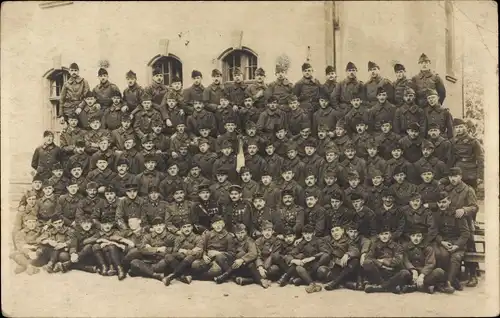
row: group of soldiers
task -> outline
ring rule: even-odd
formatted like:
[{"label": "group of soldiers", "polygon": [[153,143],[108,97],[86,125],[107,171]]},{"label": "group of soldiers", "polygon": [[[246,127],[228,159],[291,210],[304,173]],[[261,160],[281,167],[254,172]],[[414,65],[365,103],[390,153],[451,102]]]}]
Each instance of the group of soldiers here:
[{"label": "group of soldiers", "polygon": [[[257,68],[254,83],[244,83],[242,71],[235,68],[233,82],[223,83],[221,71],[212,70],[212,84],[204,88],[200,71],[192,71],[193,86],[183,90],[179,77],[166,86],[161,69],[153,69],[153,83],[144,89],[137,82],[136,74],[131,70],[125,75],[129,86],[122,92],[110,82],[106,69],[98,69],[99,84],[91,91],[86,80],[80,77],[78,64],[72,63],[69,68],[70,79],[63,85],[60,102],[66,125],[56,146],[52,131],[43,132],[44,143],[35,150],[31,166],[35,170],[32,186],[21,199],[13,231],[14,251],[10,256],[17,264],[16,273],[36,274],[40,267],[50,273],[80,270],[124,279],[129,275],[158,279],[168,286],[175,280],[188,284],[194,279],[210,279],[219,284],[231,279],[241,285],[256,283],[266,288],[275,280],[280,287],[288,284],[305,285],[308,293],[329,289],[343,287],[370,292],[405,293],[415,291],[452,293],[464,289],[458,278],[465,252],[474,248],[474,226],[478,208],[475,191],[483,176],[483,151],[480,142],[469,135],[466,122],[454,118],[443,105],[447,93],[440,77],[430,69],[430,59],[423,53],[419,60],[421,72],[409,79],[402,64],[394,65],[395,82],[382,78],[378,64],[369,61],[370,78],[365,84],[356,77],[357,67],[349,61],[346,68],[347,77],[340,82],[332,65],[326,68],[326,82],[322,84],[314,77],[310,63],[302,64],[303,77],[294,85],[288,81],[286,67],[276,65],[276,81],[265,84],[265,70]],[[477,285],[477,263],[466,263],[469,288]]]}]

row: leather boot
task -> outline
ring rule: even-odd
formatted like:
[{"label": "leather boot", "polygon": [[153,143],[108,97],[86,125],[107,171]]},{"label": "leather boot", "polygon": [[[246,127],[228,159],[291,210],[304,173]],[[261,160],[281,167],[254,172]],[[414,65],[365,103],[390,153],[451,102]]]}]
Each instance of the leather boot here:
[{"label": "leather boot", "polygon": [[455,291],[454,286],[453,288],[450,282],[447,282],[447,283],[436,286],[436,290],[443,293],[450,294],[454,293]]},{"label": "leather boot", "polygon": [[57,262],[57,264],[56,262],[53,268],[53,272],[55,273],[63,271],[62,270],[62,264],[61,262]]},{"label": "leather boot", "polygon": [[300,286],[304,283],[302,279],[299,277],[295,277],[297,278],[293,278],[292,283],[296,286]]},{"label": "leather boot", "polygon": [[115,268],[114,265],[110,265],[106,274],[108,276],[114,276],[118,273],[117,272]]},{"label": "leather boot", "polygon": [[330,291],[338,288],[339,286],[339,281],[337,280],[333,280],[324,285],[324,289],[328,291]]},{"label": "leather boot", "polygon": [[126,278],[127,274],[122,266],[118,266],[117,268],[118,278],[120,281]]},{"label": "leather boot", "polygon": [[404,285],[401,290],[403,294],[404,293],[409,293],[416,292],[417,290],[417,285],[413,284],[409,285]]},{"label": "leather boot", "polygon": [[225,272],[224,273],[214,278],[214,281],[218,284],[220,284],[224,282],[229,278],[230,274],[231,273]]},{"label": "leather boot", "polygon": [[61,263],[61,268],[63,273],[64,273],[68,272],[71,268],[71,263],[72,265],[71,261],[69,261]]},{"label": "leather boot", "polygon": [[162,281],[162,280],[164,277],[164,275],[160,273],[153,273],[152,278],[157,280]]},{"label": "leather boot", "polygon": [[92,273],[97,273],[98,271],[96,266],[90,265],[83,265],[78,268],[78,269],[85,272]]},{"label": "leather boot", "polygon": [[17,265],[14,271],[15,274],[19,274],[27,270],[27,266],[21,265]]},{"label": "leather boot", "polygon": [[47,264],[43,266],[43,269],[48,273],[53,273],[54,271],[53,272],[54,264],[51,262],[47,263]]},{"label": "leather boot", "polygon": [[179,277],[179,281],[180,281],[186,284],[190,284],[192,281],[192,276],[188,275],[182,275]]},{"label": "leather boot", "polygon": [[169,286],[172,281],[175,277],[174,278],[174,274],[170,274],[166,276],[162,279],[162,283],[163,282],[165,286]]},{"label": "leather boot", "polygon": [[454,279],[452,283],[451,281],[451,285],[455,290],[462,291],[463,289],[463,287],[458,279]]},{"label": "leather boot", "polygon": [[[358,290],[358,286],[357,282],[349,281],[348,281],[344,283],[344,287],[347,289],[354,290]],[[326,287],[325,285],[325,289],[328,290]]]},{"label": "leather boot", "polygon": [[100,275],[105,276],[107,276],[109,268],[108,267],[104,258],[103,252],[99,250],[100,251],[95,251],[94,255],[95,255],[97,262],[98,266],[98,270],[97,271]]},{"label": "leather boot", "polygon": [[467,283],[466,282],[466,287],[476,287],[478,283],[478,280],[476,276],[471,276]]},{"label": "leather boot", "polygon": [[242,286],[247,285],[254,283],[254,280],[251,278],[241,277],[237,277],[236,276],[235,281],[237,284]]},{"label": "leather boot", "polygon": [[365,292],[368,293],[384,292],[385,290],[381,285],[369,284],[367,284],[364,289]]},{"label": "leather boot", "polygon": [[280,287],[282,287],[286,286],[289,282],[290,276],[290,274],[286,273],[284,274],[279,278],[277,282]]}]

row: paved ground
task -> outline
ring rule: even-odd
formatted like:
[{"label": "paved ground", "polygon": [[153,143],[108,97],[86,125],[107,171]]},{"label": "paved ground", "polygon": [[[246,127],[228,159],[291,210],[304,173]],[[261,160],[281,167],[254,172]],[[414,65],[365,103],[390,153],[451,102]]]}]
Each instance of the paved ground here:
[{"label": "paved ground", "polygon": [[212,316],[259,316],[263,317],[278,316],[462,316],[492,315],[485,308],[488,300],[484,280],[474,289],[466,289],[453,295],[415,293],[401,296],[390,294],[368,294],[348,290],[324,291],[314,294],[307,294],[303,287],[288,286],[281,288],[274,285],[267,290],[255,285],[241,287],[231,282],[221,285],[216,285],[211,282],[193,282],[190,286],[177,282],[166,288],[160,281],[141,278],[128,278],[121,282],[115,277],[102,277],[98,275],[79,272],[71,272],[64,274],[52,274],[40,273],[34,276],[8,274],[4,272],[2,279],[2,307],[4,315],[12,316],[45,317],[51,316],[76,317],[110,317],[189,316],[193,317]]}]

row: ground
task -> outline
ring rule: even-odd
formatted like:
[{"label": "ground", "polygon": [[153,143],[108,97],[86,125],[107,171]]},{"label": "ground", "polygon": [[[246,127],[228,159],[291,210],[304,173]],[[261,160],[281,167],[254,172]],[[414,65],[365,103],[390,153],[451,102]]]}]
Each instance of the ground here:
[{"label": "ground", "polygon": [[274,283],[267,291],[256,285],[242,287],[230,282],[220,285],[210,282],[195,281],[189,286],[177,281],[166,287],[159,281],[128,276],[124,281],[118,281],[116,277],[102,277],[98,275],[74,271],[64,274],[49,274],[42,272],[34,276],[8,274],[2,276],[3,294],[2,305],[4,315],[31,317],[61,316],[65,317],[84,316],[102,317],[109,316],[117,317],[184,316],[198,317],[205,316],[260,316],[264,317],[277,316],[409,316],[463,316],[466,312],[468,316],[486,315],[486,303],[488,297],[483,279],[478,287],[465,289],[452,295],[415,293],[406,295],[382,294],[368,294],[349,290],[323,291],[313,294],[306,294],[304,287],[288,286],[281,288]]}]

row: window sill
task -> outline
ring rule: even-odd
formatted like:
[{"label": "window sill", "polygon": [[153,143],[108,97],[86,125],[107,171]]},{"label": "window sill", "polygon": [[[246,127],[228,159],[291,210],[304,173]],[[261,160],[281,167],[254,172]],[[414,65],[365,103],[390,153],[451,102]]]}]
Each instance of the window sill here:
[{"label": "window sill", "polygon": [[[243,80],[243,83],[246,84],[252,84],[257,83],[257,80]],[[222,83],[234,83],[234,81],[225,81]]]},{"label": "window sill", "polygon": [[446,74],[445,79],[448,81],[452,83],[456,83],[458,79],[455,76],[451,75],[447,75]]},{"label": "window sill", "polygon": [[60,100],[60,96],[53,96],[48,99],[52,102],[59,102]]}]

